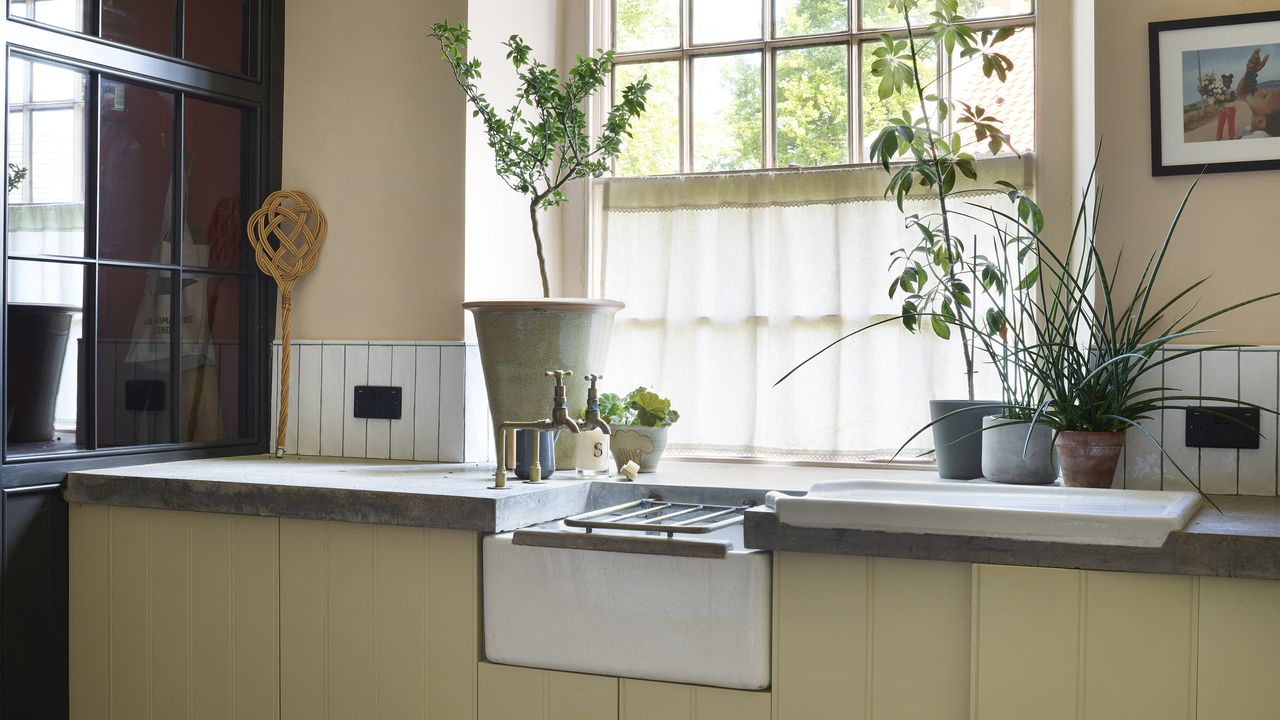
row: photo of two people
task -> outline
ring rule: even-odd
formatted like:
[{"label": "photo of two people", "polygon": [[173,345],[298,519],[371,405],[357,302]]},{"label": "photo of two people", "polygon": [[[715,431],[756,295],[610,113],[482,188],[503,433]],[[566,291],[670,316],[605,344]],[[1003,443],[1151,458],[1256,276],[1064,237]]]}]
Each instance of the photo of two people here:
[{"label": "photo of two people", "polygon": [[1184,52],[1182,58],[1183,114],[1184,140],[1188,143],[1228,141],[1280,137],[1280,42],[1266,45],[1208,49]]}]

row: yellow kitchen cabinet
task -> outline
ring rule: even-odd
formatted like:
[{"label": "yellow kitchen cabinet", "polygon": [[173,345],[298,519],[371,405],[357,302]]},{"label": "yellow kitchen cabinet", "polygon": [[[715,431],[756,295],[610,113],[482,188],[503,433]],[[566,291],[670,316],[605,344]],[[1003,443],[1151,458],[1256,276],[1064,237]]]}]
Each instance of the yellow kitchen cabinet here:
[{"label": "yellow kitchen cabinet", "polygon": [[476,714],[476,669],[479,651],[479,540],[473,532],[74,504],[70,508],[69,680],[71,720],[161,719],[310,720],[467,720]]},{"label": "yellow kitchen cabinet", "polygon": [[280,673],[281,717],[285,720],[372,720],[410,718],[452,720],[476,717],[476,671],[479,651],[478,538],[474,532],[320,521],[284,519],[280,521]]},{"label": "yellow kitchen cabinet", "polygon": [[775,554],[774,697],[777,720],[949,720],[963,720],[969,717],[971,569],[967,564],[784,552]]},{"label": "yellow kitchen cabinet", "polygon": [[74,720],[117,718],[278,718],[278,520],[267,518],[75,504],[70,507],[69,551],[70,715]]},{"label": "yellow kitchen cabinet", "polygon": [[1276,680],[1276,672],[1280,665],[1280,581],[1207,578],[1199,579],[1198,677],[1197,698],[1199,720],[1272,720],[1280,715],[1280,684]]},{"label": "yellow kitchen cabinet", "polygon": [[[1172,718],[1194,718],[1195,654],[1195,577],[1005,566],[977,565],[974,570],[974,720],[1022,720],[1031,716],[1041,720],[1168,720]],[[1238,718],[1234,715],[1210,715],[1205,718]]]},{"label": "yellow kitchen cabinet", "polygon": [[479,666],[478,680],[479,694],[479,720],[510,720],[514,718],[525,720],[618,720],[618,678],[501,665],[482,662]]},{"label": "yellow kitchen cabinet", "polygon": [[737,690],[629,679],[621,679],[619,693],[620,720],[771,720],[771,698],[769,692]]}]

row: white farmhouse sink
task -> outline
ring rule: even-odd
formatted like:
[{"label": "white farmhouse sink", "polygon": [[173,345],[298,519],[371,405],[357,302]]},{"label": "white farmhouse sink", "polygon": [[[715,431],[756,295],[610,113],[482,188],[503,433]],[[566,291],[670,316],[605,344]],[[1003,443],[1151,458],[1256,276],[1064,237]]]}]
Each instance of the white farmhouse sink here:
[{"label": "white farmhouse sink", "polygon": [[981,536],[1078,543],[1150,547],[1162,546],[1170,532],[1182,529],[1197,510],[1201,501],[1197,493],[960,483],[880,480],[849,480],[816,483],[806,496],[795,497],[771,492],[767,501],[783,524],[802,527],[855,529],[925,534]]},{"label": "white farmhouse sink", "polygon": [[[690,557],[523,545],[510,533],[486,536],[483,541],[484,651],[488,661],[514,665],[752,690],[769,687],[771,672],[771,554],[742,549],[742,525],[717,531],[689,542],[709,543],[725,549],[718,558]],[[582,539],[582,532],[559,524],[542,527],[543,532]],[[641,532],[612,531],[596,533],[663,542],[663,537]]]}]

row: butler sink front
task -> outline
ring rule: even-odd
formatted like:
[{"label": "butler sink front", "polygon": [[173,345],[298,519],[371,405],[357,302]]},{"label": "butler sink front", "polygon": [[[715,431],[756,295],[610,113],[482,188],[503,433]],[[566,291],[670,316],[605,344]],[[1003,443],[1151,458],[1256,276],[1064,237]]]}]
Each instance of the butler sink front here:
[{"label": "butler sink front", "polygon": [[489,661],[514,665],[751,690],[769,687],[771,671],[771,554],[743,548],[741,505],[708,506],[702,497],[685,502],[624,498],[622,502],[606,506],[598,499],[578,517],[511,533],[487,536],[483,541],[484,651]]},{"label": "butler sink front", "polygon": [[882,480],[849,480],[816,483],[807,495],[796,497],[771,492],[767,501],[782,523],[798,527],[835,528],[927,534],[981,536],[1076,543],[1150,547],[1162,546],[1170,532],[1183,529],[1202,503],[1197,493],[1004,485],[981,482],[960,483]]}]

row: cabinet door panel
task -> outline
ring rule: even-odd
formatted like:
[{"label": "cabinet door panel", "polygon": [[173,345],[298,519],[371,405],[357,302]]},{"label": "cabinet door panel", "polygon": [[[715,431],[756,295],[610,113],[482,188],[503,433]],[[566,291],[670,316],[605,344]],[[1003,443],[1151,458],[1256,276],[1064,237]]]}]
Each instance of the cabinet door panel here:
[{"label": "cabinet door panel", "polygon": [[619,683],[618,678],[570,673],[547,671],[547,696],[548,720],[618,720],[618,709]]},{"label": "cabinet door panel", "polygon": [[785,552],[775,554],[775,692],[778,720],[864,720],[866,707],[867,648],[867,585],[868,563],[867,558]]},{"label": "cabinet door panel", "polygon": [[695,720],[771,720],[771,698],[769,693],[702,687],[697,687],[694,694],[695,712]]},{"label": "cabinet door panel", "polygon": [[1079,695],[1080,571],[1023,567],[980,565],[975,566],[976,602],[974,622],[974,717],[983,720],[1077,720]]},{"label": "cabinet door panel", "polygon": [[1280,707],[1280,685],[1276,681],[1276,668],[1280,666],[1280,582],[1205,577],[1200,579],[1198,651],[1198,717],[1202,719],[1258,720],[1275,718]]},{"label": "cabinet door panel", "polygon": [[508,720],[514,718],[525,720],[546,720],[545,671],[537,669],[480,663],[478,670],[478,720]]},{"label": "cabinet door panel", "polygon": [[620,692],[621,720],[695,720],[694,711],[694,695],[692,686],[669,683],[627,679],[622,679]]},{"label": "cabinet door panel", "polygon": [[1194,680],[1194,577],[1105,572],[1086,573],[1085,650],[1085,716],[1091,720],[1165,720],[1191,717]]}]

